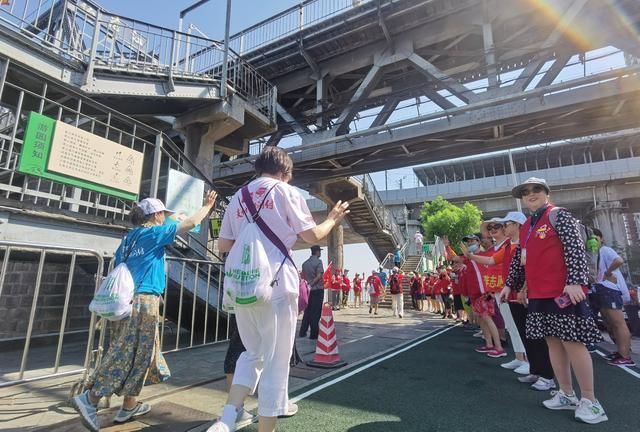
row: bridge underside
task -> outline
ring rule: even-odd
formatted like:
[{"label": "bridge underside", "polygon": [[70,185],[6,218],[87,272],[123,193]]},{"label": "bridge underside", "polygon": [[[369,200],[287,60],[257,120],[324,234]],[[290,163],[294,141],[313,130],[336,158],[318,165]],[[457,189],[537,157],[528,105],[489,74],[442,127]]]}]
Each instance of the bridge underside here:
[{"label": "bridge underside", "polygon": [[[408,1],[365,2],[339,15],[245,54],[246,59],[279,87],[279,130],[265,143],[277,145],[285,135],[298,134],[303,144],[290,149],[296,166],[293,181],[300,185],[312,184],[314,180],[378,171],[496,150],[637,127],[636,111],[640,106],[640,82],[635,58],[640,57],[640,40],[635,30],[640,22],[640,4],[634,1],[600,2],[581,0],[556,0],[550,10],[543,10],[533,2],[522,0],[510,2],[507,9],[494,0]],[[229,192],[245,181],[251,170],[250,157],[220,164],[213,170],[218,185]],[[628,62],[614,70],[589,69],[596,59],[609,56],[614,50]],[[410,104],[417,117],[407,119],[399,109]]]}]

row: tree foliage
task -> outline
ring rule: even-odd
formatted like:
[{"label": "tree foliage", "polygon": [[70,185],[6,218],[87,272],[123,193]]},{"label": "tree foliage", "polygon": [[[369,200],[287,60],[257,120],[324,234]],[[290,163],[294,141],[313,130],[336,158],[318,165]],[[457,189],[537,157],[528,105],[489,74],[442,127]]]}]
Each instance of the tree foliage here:
[{"label": "tree foliage", "polygon": [[451,245],[455,250],[464,235],[478,232],[482,221],[482,211],[472,204],[466,201],[462,207],[455,205],[446,200],[442,196],[438,196],[434,201],[424,203],[421,211],[422,223],[427,239],[433,240],[435,236],[448,236]]}]

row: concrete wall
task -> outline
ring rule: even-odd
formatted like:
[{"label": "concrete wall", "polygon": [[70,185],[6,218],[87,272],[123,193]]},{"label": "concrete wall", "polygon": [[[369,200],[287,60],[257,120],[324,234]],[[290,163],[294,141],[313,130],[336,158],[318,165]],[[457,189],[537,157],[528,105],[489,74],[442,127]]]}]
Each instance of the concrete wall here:
[{"label": "concrete wall", "polygon": [[[10,339],[20,339],[26,336],[36,283],[39,261],[30,259],[13,259],[9,261],[0,300],[0,341]],[[70,271],[70,263],[58,262],[45,262],[41,284],[38,296],[33,331],[33,336],[55,333],[59,333],[65,299],[66,286]],[[66,332],[88,329],[90,315],[88,305],[92,298],[95,287],[95,280],[94,275],[87,272],[82,266],[76,265],[71,290],[69,306],[66,323]]]}]

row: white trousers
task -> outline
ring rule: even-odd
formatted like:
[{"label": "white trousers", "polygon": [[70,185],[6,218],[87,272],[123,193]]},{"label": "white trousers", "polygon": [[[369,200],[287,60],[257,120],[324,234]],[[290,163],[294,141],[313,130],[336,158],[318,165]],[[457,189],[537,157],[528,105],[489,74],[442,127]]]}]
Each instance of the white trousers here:
[{"label": "white trousers", "polygon": [[401,294],[391,294],[392,304],[392,311],[394,316],[397,315],[403,315],[404,313],[404,308],[403,293],[399,293]]},{"label": "white trousers", "polygon": [[511,313],[508,303],[499,302],[499,309],[505,323],[505,327],[509,334],[511,342],[514,352],[519,353],[526,353],[525,348],[518,331]]},{"label": "white trousers", "polygon": [[233,385],[240,385],[250,388],[252,395],[258,387],[258,416],[272,417],[287,414],[288,410],[288,382],[291,356],[294,341],[297,317],[297,298],[288,297],[271,303],[258,303],[253,305],[236,307],[236,319],[239,333],[246,350],[240,356],[237,362],[233,381]]}]

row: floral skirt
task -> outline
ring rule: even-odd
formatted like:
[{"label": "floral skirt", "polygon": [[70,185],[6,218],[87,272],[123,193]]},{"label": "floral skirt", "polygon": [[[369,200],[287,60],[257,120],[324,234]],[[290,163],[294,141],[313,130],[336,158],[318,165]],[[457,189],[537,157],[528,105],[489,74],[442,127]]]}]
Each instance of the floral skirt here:
[{"label": "floral skirt", "polygon": [[586,300],[574,305],[570,305],[565,308],[560,308],[553,299],[530,299],[526,319],[526,338],[531,339],[541,339],[547,337],[556,337],[564,341],[588,344],[598,343],[603,340],[601,333],[597,326],[591,310]]},{"label": "floral skirt", "polygon": [[154,384],[167,380],[170,376],[170,372],[160,348],[158,326],[160,297],[146,294],[136,294],[133,300],[131,317],[123,320],[112,322],[110,328],[111,334],[109,347],[100,364],[89,380],[88,387],[97,394],[108,397],[114,394],[121,396],[138,396],[144,384]]}]

